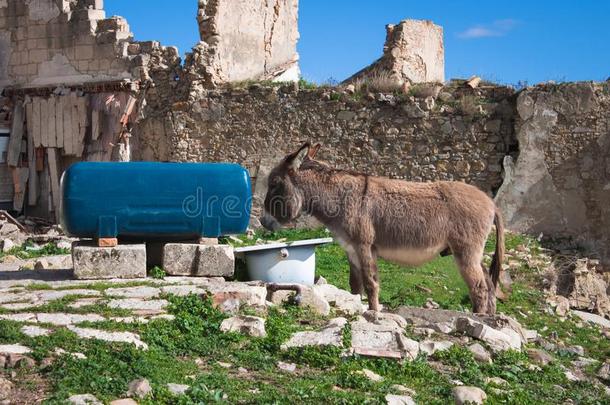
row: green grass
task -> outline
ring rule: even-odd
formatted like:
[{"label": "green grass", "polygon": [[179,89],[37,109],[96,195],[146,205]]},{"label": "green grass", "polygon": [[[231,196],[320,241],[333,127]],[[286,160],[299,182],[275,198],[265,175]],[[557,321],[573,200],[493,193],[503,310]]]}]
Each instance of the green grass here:
[{"label": "green grass", "polygon": [[45,256],[60,255],[71,254],[70,249],[66,249],[58,248],[55,243],[51,242],[46,244],[39,249],[34,250],[28,249],[34,246],[30,243],[25,243],[20,246],[16,246],[6,252],[0,252],[0,259],[7,256],[12,255],[24,260],[42,257]]},{"label": "green grass", "polygon": [[[192,295],[185,297],[167,296],[174,320],[157,320],[144,324],[130,325],[108,321],[82,325],[108,330],[136,332],[150,346],[148,351],[137,350],[131,345],[82,340],[64,328],[57,328],[50,336],[34,338],[23,336],[17,323],[0,320],[0,343],[23,343],[34,350],[33,356],[39,361],[58,347],[67,351],[85,353],[86,361],[64,356],[41,373],[52,384],[48,404],[61,404],[72,394],[92,393],[105,402],[123,396],[130,381],[136,378],[149,378],[154,392],[142,404],[260,403],[271,404],[297,403],[362,404],[384,403],[385,394],[396,393],[391,385],[400,384],[415,390],[417,404],[452,404],[451,391],[455,380],[480,387],[488,393],[488,404],[554,404],[569,401],[581,404],[601,404],[610,401],[600,388],[589,383],[568,382],[560,366],[569,365],[574,356],[554,353],[557,361],[541,370],[533,369],[525,353],[509,351],[495,356],[493,364],[478,364],[466,348],[456,346],[427,360],[401,361],[344,356],[340,348],[311,348],[282,351],[279,347],[296,331],[317,329],[328,320],[306,309],[288,305],[272,308],[265,314],[267,337],[252,338],[233,333],[220,333],[219,326],[226,316],[213,308],[210,301]],[[470,309],[467,290],[450,256],[417,268],[406,268],[380,260],[381,301],[386,307],[393,308],[403,305],[422,305],[429,298],[448,309]],[[499,304],[499,310],[518,319],[524,327],[538,330],[548,340],[558,339],[566,345],[583,345],[587,356],[602,361],[610,357],[610,343],[595,328],[579,325],[571,320],[562,321],[544,311],[544,298],[539,287],[539,274],[524,263],[514,275],[513,294],[508,302]],[[317,273],[339,287],[348,289],[349,268],[345,254],[337,244],[330,244],[317,248]],[[259,232],[252,239],[242,238],[245,244],[253,244],[257,239],[289,241],[330,236],[323,230],[287,230],[275,233]],[[540,245],[533,239],[507,234],[507,249],[528,246],[533,255],[540,253]],[[191,388],[183,397],[172,397],[166,387],[167,382],[188,384]],[[38,309],[72,312],[67,305],[77,297],[68,297]],[[358,372],[365,367],[384,377],[382,383],[371,382]],[[278,372],[277,361],[297,363],[297,372],[293,374]],[[496,387],[486,382],[489,377],[500,377],[508,382],[508,387]],[[110,314],[102,304],[78,310]],[[78,287],[101,290],[118,286],[106,283]],[[351,340],[351,331],[346,327],[343,338],[346,347]],[[231,369],[222,368],[217,362],[231,363]],[[42,283],[29,289],[48,289]],[[494,244],[492,239],[486,249],[492,251]],[[597,370],[592,367],[587,370],[590,376]],[[238,367],[247,369],[246,373],[239,373]]]}]

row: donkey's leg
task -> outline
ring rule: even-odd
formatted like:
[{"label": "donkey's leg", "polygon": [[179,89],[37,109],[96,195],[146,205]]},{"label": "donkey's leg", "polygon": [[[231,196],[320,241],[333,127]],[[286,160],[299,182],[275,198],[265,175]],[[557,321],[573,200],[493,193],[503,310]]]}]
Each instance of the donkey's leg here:
[{"label": "donkey's leg", "polygon": [[369,305],[369,310],[378,311],[380,310],[379,301],[379,285],[377,271],[378,273],[376,258],[373,252],[372,245],[364,244],[358,248],[359,257],[364,285],[367,294]]},{"label": "donkey's leg", "polygon": [[[472,305],[473,313],[487,313],[491,314],[495,313],[495,297],[493,288],[489,274],[482,268],[481,263],[483,253],[483,249],[478,247],[466,246],[460,246],[460,249],[452,249],[461,274],[468,287]],[[490,306],[490,300],[493,300],[493,307]],[[494,297],[489,297],[491,293]]]},{"label": "donkey's leg", "polygon": [[353,259],[348,253],[348,260],[350,267],[350,278],[349,280],[351,292],[353,294],[358,294],[362,295],[364,290],[363,285],[362,272],[360,266],[358,265],[358,261],[357,257]]}]

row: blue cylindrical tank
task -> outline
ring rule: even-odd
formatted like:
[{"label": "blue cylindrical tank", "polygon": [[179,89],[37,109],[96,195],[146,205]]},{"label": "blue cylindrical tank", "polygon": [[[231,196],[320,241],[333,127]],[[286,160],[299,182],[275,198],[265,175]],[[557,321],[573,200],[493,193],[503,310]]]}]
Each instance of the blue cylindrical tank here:
[{"label": "blue cylindrical tank", "polygon": [[65,232],[72,236],[83,238],[100,238],[125,237],[149,240],[161,239],[170,240],[183,240],[242,233],[246,230],[249,222],[252,198],[250,179],[248,172],[238,164],[217,163],[94,162],[82,162],[71,165],[63,174],[61,182],[61,223]]}]

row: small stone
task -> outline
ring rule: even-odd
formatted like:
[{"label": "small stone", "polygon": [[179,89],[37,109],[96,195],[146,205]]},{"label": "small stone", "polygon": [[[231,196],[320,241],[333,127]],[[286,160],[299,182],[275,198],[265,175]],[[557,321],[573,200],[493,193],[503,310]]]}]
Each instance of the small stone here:
[{"label": "small stone", "polygon": [[463,405],[471,403],[478,404],[483,404],[487,397],[486,393],[481,389],[477,387],[467,386],[458,386],[453,389],[453,397],[456,405]]},{"label": "small stone", "polygon": [[415,405],[415,401],[413,400],[411,396],[405,395],[400,395],[388,394],[385,396],[386,404],[389,405]]},{"label": "small stone", "polygon": [[345,87],[346,94],[354,94],[355,92],[355,86],[352,84],[350,84]]},{"label": "small stone", "polygon": [[168,383],[167,386],[168,389],[173,395],[178,396],[185,394],[190,388],[190,386],[181,384]]},{"label": "small stone", "polygon": [[416,392],[414,390],[399,384],[395,384],[390,387],[393,391],[405,394],[407,394],[410,396],[415,396],[416,394]]},{"label": "small stone", "polygon": [[556,314],[560,316],[560,317],[564,317],[567,315],[570,310],[570,303],[568,299],[562,296],[557,296],[556,299],[557,305],[555,309]]},{"label": "small stone", "polygon": [[50,335],[51,331],[47,329],[32,325],[26,325],[21,328],[21,332],[26,335],[32,337],[46,336]]},{"label": "small stone", "polygon": [[497,386],[504,386],[509,385],[507,381],[499,377],[489,377],[488,379],[487,377],[485,382],[488,384],[493,384]]},{"label": "small stone", "polygon": [[482,363],[491,363],[492,359],[490,354],[482,345],[478,343],[471,344],[473,345],[468,346],[468,350],[472,353],[475,360]]},{"label": "small stone", "polygon": [[316,285],[313,287],[315,292],[321,296],[333,307],[337,309],[337,311],[347,315],[357,315],[362,313],[363,311],[361,296],[352,294],[346,291],[342,290],[331,284],[325,284],[323,285]]},{"label": "small stone", "polygon": [[11,392],[14,386],[12,382],[2,377],[0,377],[0,401],[3,401],[11,398]]},{"label": "small stone", "polygon": [[601,379],[606,381],[610,381],[610,362],[608,359],[598,370],[596,375]]},{"label": "small stone", "polygon": [[217,364],[221,367],[227,369],[229,369],[233,367],[234,366],[230,363],[222,362],[218,361]]},{"label": "small stone", "polygon": [[294,373],[296,370],[296,364],[292,363],[287,363],[280,361],[277,364],[278,369],[288,373]]},{"label": "small stone", "polygon": [[318,276],[315,282],[316,285],[323,285],[328,284],[327,280],[322,276]]},{"label": "small stone", "polygon": [[90,394],[84,394],[80,395],[74,395],[68,398],[68,402],[74,405],[102,405],[104,404],[100,401],[94,396]]},{"label": "small stone", "polygon": [[[330,304],[318,293],[310,286],[301,285],[301,301],[299,302],[299,306],[308,307],[312,309],[317,313],[321,315],[328,315],[330,312]],[[290,301],[294,297],[296,293],[292,291],[280,290],[281,291],[276,291],[271,294],[270,301],[275,304],[279,304]]]},{"label": "small stone", "polygon": [[23,356],[16,361],[15,368],[28,370],[32,369],[36,367],[36,362],[32,358],[25,356]]},{"label": "small stone", "polygon": [[143,378],[134,380],[129,384],[128,389],[127,396],[134,397],[142,399],[149,395],[153,391],[149,381],[146,379]]},{"label": "small stone", "polygon": [[116,342],[129,343],[133,344],[138,348],[145,350],[147,350],[148,346],[145,342],[141,341],[139,336],[130,332],[113,332],[88,328],[81,328],[69,325],[68,329],[77,334],[80,338],[87,339],[94,339],[111,342]]},{"label": "small stone", "polygon": [[328,323],[321,331],[307,331],[297,332],[286,342],[281,347],[282,350],[286,350],[293,347],[318,346],[329,346],[342,347],[343,343],[343,336],[342,334],[343,328],[348,321],[344,318],[335,318]]},{"label": "small stone", "polygon": [[14,344],[10,345],[0,345],[0,353],[3,354],[26,354],[32,352],[30,351],[32,350],[25,346],[18,344]]},{"label": "small stone", "polygon": [[248,374],[249,372],[246,368],[242,367],[239,367],[238,369],[238,373],[243,374]]},{"label": "small stone", "polygon": [[15,247],[16,246],[14,242],[12,240],[8,239],[4,239],[2,245],[2,251],[5,253],[9,251]]},{"label": "small stone", "polygon": [[221,324],[220,330],[224,332],[235,332],[256,337],[262,337],[266,336],[265,323],[265,319],[254,316],[241,315],[225,319]]},{"label": "small stone", "polygon": [[530,360],[535,363],[541,366],[545,366],[554,361],[554,357],[544,351],[539,349],[532,348],[527,350],[527,354]]},{"label": "small stone", "polygon": [[436,341],[426,340],[419,343],[419,347],[420,351],[429,354],[427,355],[432,355],[438,351],[442,351],[447,350],[453,346],[453,342],[447,341],[442,341],[438,342]]},{"label": "small stone", "polygon": [[573,346],[567,347],[562,350],[563,352],[573,354],[579,356],[584,356],[585,352],[583,347],[578,345]]},{"label": "small stone", "polygon": [[375,382],[379,382],[383,381],[383,377],[368,369],[363,369],[359,372],[362,374],[367,378],[372,381]]},{"label": "small stone", "polygon": [[169,304],[169,302],[165,300],[147,300],[133,299],[129,298],[127,299],[120,299],[110,300],[107,305],[111,308],[125,309],[130,310],[145,310],[160,311],[165,309]]},{"label": "small stone", "polygon": [[521,345],[521,337],[511,329],[505,328],[507,330],[501,331],[497,330],[485,324],[466,317],[459,317],[456,322],[456,330],[463,332],[469,336],[483,341],[487,343],[494,352],[512,349],[520,351]]},{"label": "small stone", "polygon": [[105,290],[104,292],[106,296],[110,296],[124,298],[135,298],[144,299],[155,298],[159,296],[161,290],[157,288],[148,286],[135,286],[137,287],[115,288],[110,288]]},{"label": "small stone", "polygon": [[429,297],[424,305],[424,308],[429,309],[436,309],[440,308],[440,305],[430,298]]}]

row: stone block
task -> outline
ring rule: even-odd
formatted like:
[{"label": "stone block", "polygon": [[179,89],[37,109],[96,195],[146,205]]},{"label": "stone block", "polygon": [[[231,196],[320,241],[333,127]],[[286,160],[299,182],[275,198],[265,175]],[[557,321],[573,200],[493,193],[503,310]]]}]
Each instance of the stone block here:
[{"label": "stone block", "polygon": [[110,247],[102,248],[95,246],[91,243],[76,242],[73,246],[72,251],[72,256],[74,268],[74,276],[78,279],[101,279],[124,278],[146,278],[146,249],[144,244],[132,245],[119,245],[115,247]]},{"label": "stone block", "polygon": [[208,245],[181,243],[170,243],[165,245],[163,253],[163,267],[167,274],[174,275],[212,277],[231,277],[234,273],[235,261],[232,247],[228,245]]}]

